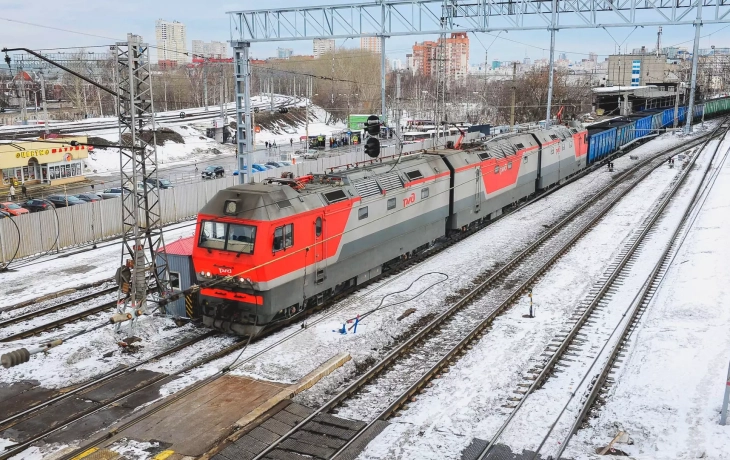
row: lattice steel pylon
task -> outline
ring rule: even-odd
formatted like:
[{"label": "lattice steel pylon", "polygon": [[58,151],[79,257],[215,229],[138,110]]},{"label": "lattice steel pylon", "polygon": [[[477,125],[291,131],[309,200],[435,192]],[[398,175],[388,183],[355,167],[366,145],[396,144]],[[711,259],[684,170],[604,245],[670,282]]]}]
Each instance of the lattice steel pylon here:
[{"label": "lattice steel pylon", "polygon": [[153,302],[160,295],[169,291],[169,280],[166,256],[158,251],[164,244],[161,220],[161,209],[159,189],[149,183],[157,184],[157,159],[155,126],[148,45],[138,35],[128,34],[127,42],[116,42],[116,75],[118,82],[118,97],[120,161],[122,186],[131,192],[122,197],[123,243],[119,281],[118,307],[119,313],[130,313],[133,319],[147,312],[148,295]]}]

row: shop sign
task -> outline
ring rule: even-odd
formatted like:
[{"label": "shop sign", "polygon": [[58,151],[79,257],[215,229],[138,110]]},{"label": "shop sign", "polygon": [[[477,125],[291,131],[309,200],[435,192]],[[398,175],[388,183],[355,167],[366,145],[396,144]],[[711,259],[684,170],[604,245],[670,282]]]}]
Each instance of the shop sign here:
[{"label": "shop sign", "polygon": [[34,150],[20,151],[16,153],[16,158],[26,158],[37,157],[50,154],[50,150],[48,149],[41,149],[37,150]]}]

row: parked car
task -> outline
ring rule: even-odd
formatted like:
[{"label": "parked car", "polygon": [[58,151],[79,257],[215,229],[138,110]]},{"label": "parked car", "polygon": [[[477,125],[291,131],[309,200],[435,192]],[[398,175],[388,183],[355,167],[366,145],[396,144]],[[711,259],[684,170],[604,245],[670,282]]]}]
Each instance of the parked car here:
[{"label": "parked car", "polygon": [[292,163],[288,161],[282,161],[278,162],[280,163],[284,166],[292,166]]},{"label": "parked car", "polygon": [[253,170],[257,172],[263,172],[268,170],[269,169],[264,166],[266,165],[260,164],[253,164],[252,167]]},{"label": "parked car", "polygon": [[325,156],[325,155],[324,151],[321,151],[313,149],[309,149],[305,151],[304,151],[300,154],[302,158],[307,159],[316,159]]},{"label": "parked car", "polygon": [[13,216],[17,216],[23,214],[29,213],[29,210],[22,207],[15,203],[11,202],[0,202],[0,210]]},{"label": "parked car", "polygon": [[303,156],[309,154],[315,154],[319,153],[319,151],[314,149],[306,149],[302,150],[296,150],[294,153],[295,156]]},{"label": "parked car", "polygon": [[276,168],[284,166],[283,163],[274,161],[270,161],[265,164],[267,165],[273,166]]},{"label": "parked car", "polygon": [[272,165],[268,164],[264,164],[263,166],[268,170],[275,169],[276,167]]},{"label": "parked car", "polygon": [[74,196],[80,200],[86,202],[94,202],[101,201],[102,197],[99,195],[95,193],[91,193],[87,192],[88,193],[83,193],[75,195]]},{"label": "parked car", "polygon": [[63,207],[76,205],[80,204],[84,204],[86,202],[79,199],[72,195],[49,195],[46,199],[52,203],[56,207]]},{"label": "parked car", "polygon": [[224,168],[221,166],[216,166],[210,165],[212,166],[208,166],[202,171],[201,176],[204,179],[212,179],[217,178],[224,177]]},{"label": "parked car", "polygon": [[130,193],[128,189],[120,187],[113,187],[104,190],[99,194],[103,200],[104,199],[118,198],[122,197],[122,194],[127,195]]},{"label": "parked car", "polygon": [[164,189],[173,188],[174,186],[168,179],[160,178],[156,180],[151,178],[146,180],[147,183],[151,185],[160,189]]},{"label": "parked car", "polygon": [[52,207],[53,207],[52,203],[46,200],[38,199],[31,199],[21,204],[22,207],[32,212],[38,212],[50,209]]},{"label": "parked car", "polygon": [[7,213],[3,211],[0,211],[0,219],[6,218],[11,216]]}]

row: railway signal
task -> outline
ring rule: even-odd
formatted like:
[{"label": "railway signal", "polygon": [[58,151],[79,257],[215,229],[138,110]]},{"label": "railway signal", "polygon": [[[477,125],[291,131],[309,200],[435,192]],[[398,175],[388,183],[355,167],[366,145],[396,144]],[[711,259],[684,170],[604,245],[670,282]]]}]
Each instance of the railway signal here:
[{"label": "railway signal", "polygon": [[381,125],[379,117],[375,115],[370,115],[367,119],[365,123],[365,129],[367,133],[371,136],[378,136],[380,132],[380,127]]},{"label": "railway signal", "polygon": [[372,158],[377,158],[380,153],[380,143],[378,139],[374,137],[369,137],[365,143],[364,150],[365,154]]}]

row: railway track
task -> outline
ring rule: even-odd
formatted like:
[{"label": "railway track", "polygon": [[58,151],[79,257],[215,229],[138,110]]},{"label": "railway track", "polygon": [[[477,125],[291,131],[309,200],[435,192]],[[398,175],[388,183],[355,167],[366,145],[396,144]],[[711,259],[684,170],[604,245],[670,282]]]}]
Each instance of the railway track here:
[{"label": "railway track", "polygon": [[[512,428],[517,430],[528,449],[536,445],[535,451],[525,451],[537,458],[542,450],[557,446],[557,453],[549,452],[550,457],[560,459],[572,436],[587,420],[592,410],[613,380],[610,376],[627,347],[630,336],[657,290],[675,252],[678,237],[682,233],[701,187],[702,180],[682,216],[658,257],[652,255],[648,246],[671,201],[683,184],[692,166],[701,152],[700,148],[689,165],[669,187],[600,278],[593,286],[581,304],[577,307],[570,320],[573,324],[563,331],[546,348],[542,362],[535,365],[525,377],[527,389],[517,389],[511,401],[518,400],[517,404],[511,406],[512,411],[488,443],[480,449],[470,447],[464,454],[464,458],[479,460],[502,458],[505,452],[497,447],[503,434]],[[548,380],[554,380],[552,388],[558,388],[556,395],[544,393],[543,398],[565,401],[565,388],[573,388],[559,414],[549,414],[547,408],[545,420],[555,420],[547,429],[541,430],[534,421],[529,433],[516,427],[529,415],[523,409],[528,398],[545,385]],[[640,258],[644,261],[649,257],[656,262],[648,275],[635,267]],[[565,411],[574,414],[572,425],[566,431],[565,421],[559,423]],[[603,365],[597,375],[592,372],[593,366],[601,361]],[[585,392],[582,402],[570,405],[575,397]],[[530,417],[535,420],[535,407],[529,407]],[[569,368],[588,370],[579,374]],[[558,438],[559,432],[568,434],[563,438]],[[561,365],[560,371],[556,373],[556,366]],[[596,349],[600,344],[601,349],[596,355]],[[598,343],[591,339],[599,336]],[[582,378],[576,387],[574,382]],[[545,402],[537,401],[535,406]],[[530,436],[540,436],[531,440]]]},{"label": "railway track", "polygon": [[[183,350],[208,338],[219,334],[210,332],[201,335],[128,367],[111,371],[75,388],[44,401],[24,408],[0,421],[0,433],[17,432],[18,425],[22,424],[34,431],[31,435],[26,436],[16,444],[8,447],[0,454],[0,460],[7,460],[21,453],[30,446],[83,420],[92,425],[101,423],[100,429],[105,425],[104,416],[99,415],[101,411],[124,405],[126,400],[146,391],[156,392],[158,387],[189,371],[223,357],[246,346],[248,341],[240,340],[218,351],[185,366],[171,374],[149,373],[139,372],[142,366]],[[64,409],[70,407],[76,409],[72,400],[90,401],[84,396],[102,387],[111,388],[112,394],[107,394],[103,400],[90,400],[91,404],[83,409],[63,413]],[[41,423],[32,423],[35,416],[41,417]],[[44,415],[54,420],[50,423],[43,420]],[[138,378],[132,377],[136,372],[142,376]],[[94,414],[101,420],[93,420]],[[82,431],[87,431],[89,427],[82,427]]]},{"label": "railway track", "polygon": [[3,337],[0,342],[10,342],[31,337],[35,335],[50,331],[64,325],[75,322],[93,315],[115,308],[117,303],[116,300],[101,304],[51,321],[47,323],[37,326]]},{"label": "railway track", "polygon": [[54,299],[58,299],[62,297],[69,297],[81,291],[98,287],[102,285],[113,281],[113,277],[90,283],[54,292],[37,297],[11,305],[3,307],[0,307],[0,314],[31,306],[35,304],[48,301]]},{"label": "railway track", "polygon": [[[118,123],[115,119],[111,121],[106,121],[87,123],[60,123],[52,125],[50,129],[65,134],[108,130],[118,128]],[[200,113],[190,114],[183,118],[180,117],[179,113],[174,115],[156,115],[156,123],[175,122],[201,121],[220,117],[220,109]],[[0,130],[0,139],[7,140],[15,140],[24,138],[35,137],[36,134],[44,129],[43,125],[11,129]],[[290,106],[301,99],[293,97],[287,97],[285,101],[275,104],[275,108]],[[235,115],[235,107],[226,109],[226,115],[229,116]],[[252,108],[265,108],[270,105],[262,103],[260,104],[252,105]],[[181,109],[180,114],[186,111]]]},{"label": "railway track", "polygon": [[[18,315],[4,321],[0,321],[0,329],[4,328],[8,326],[35,319],[42,316],[62,310],[116,291],[118,288],[114,285],[113,287],[103,288],[99,290],[52,305],[41,309]],[[0,341],[7,341],[4,339],[0,339]]]},{"label": "railway track", "polygon": [[[671,150],[670,152],[654,156],[638,164],[633,168],[620,176],[621,180],[616,182],[605,189],[590,201],[581,206],[576,212],[584,210],[588,208],[590,204],[605,194],[619,183],[623,182],[623,179],[633,174],[638,170],[646,166],[651,166],[655,162],[662,163],[666,155],[675,153],[687,147],[682,146]],[[406,261],[395,270],[393,270],[382,278],[377,279],[368,284],[368,286],[375,282],[388,282],[387,278],[397,274],[402,273],[425,258],[430,256],[466,237],[479,229],[474,229],[473,231],[467,232],[461,237],[450,242],[447,242],[444,248],[435,249],[426,253],[422,256]],[[67,426],[80,418],[76,418],[64,424],[60,428],[56,427],[31,440],[26,441],[21,445],[15,447],[13,452],[20,452],[31,444],[40,440],[48,436],[59,429]],[[235,368],[276,347],[280,343],[287,340],[306,329],[302,329],[284,338],[272,345],[248,358],[237,363],[233,368]],[[173,401],[210,382],[211,379],[216,377],[213,376],[198,383],[174,396],[173,395],[172,401]],[[171,375],[171,376],[186,372],[198,366],[201,366],[215,358],[205,360],[205,362],[199,362],[187,367],[187,368]],[[236,350],[241,346],[241,342],[218,353],[216,353],[216,357],[219,357]],[[98,444],[107,437],[103,437],[100,441],[85,445],[84,447],[76,451],[76,453]],[[133,419],[120,428],[114,429],[115,433],[119,431],[130,424],[135,424]],[[83,415],[82,417],[86,417],[94,413],[98,410],[102,410],[102,407]],[[546,235],[555,233],[557,226],[550,230],[549,229]],[[231,370],[231,368],[228,368],[216,375],[220,375]],[[29,408],[28,410],[35,412],[39,408]],[[384,283],[380,283],[375,289],[379,289]],[[7,456],[0,456],[0,460],[10,457]],[[139,389],[134,391],[142,391],[143,387]],[[302,318],[295,317],[297,321]],[[326,318],[322,318],[316,321],[324,320]],[[532,252],[536,251],[534,247],[531,251]],[[334,310],[332,314],[337,313]],[[5,455],[11,455],[9,452]],[[538,199],[542,197],[542,196],[535,198]],[[108,404],[112,404],[115,402],[111,402]],[[114,400],[119,402],[119,399]],[[122,398],[130,395],[120,397]]]},{"label": "railway track", "polygon": [[664,163],[665,153],[622,175],[614,182],[567,216],[504,266],[463,297],[428,325],[398,347],[346,388],[299,423],[254,458],[268,458],[266,454],[283,455],[287,452],[276,449],[314,419],[324,414],[337,413],[347,418],[368,421],[349,442],[336,451],[332,459],[342,454],[367,433],[372,433],[380,422],[388,419],[433,378],[448,371],[448,365],[470,347],[471,342],[481,337],[494,319],[509,308],[517,298],[549,268],[623,197],[657,167]]},{"label": "railway track", "polygon": [[[0,338],[0,342],[10,342],[26,338],[52,330],[102,312],[114,309],[117,305],[117,299],[106,302],[57,318],[45,323]],[[97,291],[86,294],[82,296],[67,300],[54,305],[11,318],[3,322],[0,322],[0,333],[2,328],[27,321],[31,321],[43,316],[49,315],[62,310],[69,309],[95,298],[113,293],[118,290],[118,286],[112,286],[103,288]]]}]

